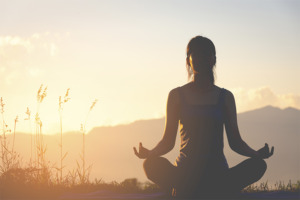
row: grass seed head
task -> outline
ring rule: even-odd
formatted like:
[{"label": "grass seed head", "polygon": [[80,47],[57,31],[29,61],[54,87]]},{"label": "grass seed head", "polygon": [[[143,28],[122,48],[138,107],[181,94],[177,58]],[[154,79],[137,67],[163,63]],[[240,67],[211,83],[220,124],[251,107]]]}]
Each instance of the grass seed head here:
[{"label": "grass seed head", "polygon": [[43,100],[47,95],[47,88],[46,86],[41,96],[41,103]]},{"label": "grass seed head", "polygon": [[69,95],[70,88],[68,88],[64,97],[64,103],[68,102],[70,100]]},{"label": "grass seed head", "polygon": [[83,132],[84,132],[84,127],[82,123],[81,124],[80,131]]},{"label": "grass seed head", "polygon": [[27,106],[27,109],[25,113],[27,116],[25,119],[26,120],[30,120],[31,112]]},{"label": "grass seed head", "polygon": [[59,110],[62,110],[62,105],[63,103],[61,99],[61,96],[59,96]]},{"label": "grass seed head", "polygon": [[41,122],[41,120],[39,116],[39,113],[36,113],[35,120],[37,124],[40,124]]},{"label": "grass seed head", "polygon": [[3,101],[3,100],[2,96],[0,101],[1,107],[1,113],[4,113],[4,105],[5,105]]},{"label": "grass seed head", "polygon": [[18,116],[16,116],[15,121],[16,124],[18,121]]},{"label": "grass seed head", "polygon": [[37,93],[37,97],[39,97],[41,95],[41,91],[42,91],[43,84],[42,83]]},{"label": "grass seed head", "polygon": [[[37,100],[40,104],[47,95],[47,87],[44,88],[44,91],[43,89],[43,85],[42,83],[37,93]],[[41,91],[43,90],[43,92]]]},{"label": "grass seed head", "polygon": [[68,88],[65,95],[63,101],[62,98],[63,97],[59,96],[59,111],[62,111],[63,110],[63,106],[65,102],[66,103],[70,100],[69,96],[69,92],[70,88]]},{"label": "grass seed head", "polygon": [[10,130],[9,127],[5,122],[4,126],[5,124],[5,132],[11,132],[11,128]]},{"label": "grass seed head", "polygon": [[96,99],[95,99],[90,108],[90,111],[93,109],[96,104],[98,100]]}]

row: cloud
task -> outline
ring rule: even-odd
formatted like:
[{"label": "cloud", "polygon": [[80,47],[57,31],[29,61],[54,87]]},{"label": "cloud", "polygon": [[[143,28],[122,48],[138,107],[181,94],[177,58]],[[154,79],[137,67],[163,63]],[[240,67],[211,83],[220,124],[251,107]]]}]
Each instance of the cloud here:
[{"label": "cloud", "polygon": [[231,90],[234,94],[236,100],[237,110],[239,112],[241,112],[258,108],[270,105],[281,108],[292,107],[300,109],[300,95],[298,94],[277,94],[273,92],[270,88],[265,86],[266,87],[262,87],[253,89],[235,88]]},{"label": "cloud", "polygon": [[3,82],[2,83],[10,84],[19,79],[25,76],[35,77],[43,73],[43,68],[49,63],[58,55],[60,50],[59,45],[60,41],[69,36],[69,33],[65,34],[52,34],[48,32],[44,34],[36,33],[28,37],[13,36],[9,35],[0,36],[0,78]]}]

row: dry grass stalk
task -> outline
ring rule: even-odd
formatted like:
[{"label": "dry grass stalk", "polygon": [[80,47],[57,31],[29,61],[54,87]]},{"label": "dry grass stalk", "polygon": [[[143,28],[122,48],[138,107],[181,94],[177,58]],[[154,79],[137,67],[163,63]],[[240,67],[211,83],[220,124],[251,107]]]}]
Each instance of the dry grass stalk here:
[{"label": "dry grass stalk", "polygon": [[63,161],[66,157],[67,155],[67,151],[63,156],[63,137],[62,114],[65,103],[66,103],[70,100],[69,96],[69,92],[70,88],[68,88],[64,97],[63,99],[63,101],[61,96],[59,96],[59,107],[60,123],[60,145],[59,143],[60,149],[60,170],[59,168],[60,174],[60,182],[62,182],[63,178],[63,170],[64,166],[63,165]]},{"label": "dry grass stalk", "polygon": [[37,109],[35,117],[35,139],[36,153],[36,157],[35,164],[37,167],[41,169],[45,168],[46,164],[45,155],[47,148],[44,144],[43,138],[42,129],[43,124],[40,118],[39,111],[40,106],[44,99],[47,95],[47,88],[46,86],[43,90],[43,84],[42,84],[39,89],[37,93]]},{"label": "dry grass stalk", "polygon": [[1,96],[0,102],[1,108],[2,124],[2,129],[1,144],[1,155],[5,154],[4,153],[4,149],[6,144],[6,134],[5,136],[6,130],[6,126],[4,118],[4,107],[5,105],[3,101],[3,99]]},{"label": "dry grass stalk", "polygon": [[33,153],[33,137],[31,123],[31,112],[27,106],[27,109],[25,113],[27,116],[24,120],[28,120],[30,129],[31,141],[31,150],[30,159],[29,164],[30,162],[30,167],[34,166],[32,165],[33,159],[32,157]]},{"label": "dry grass stalk", "polygon": [[78,161],[76,161],[77,163],[77,171],[80,181],[80,183],[85,184],[89,182],[89,177],[92,165],[91,167],[91,165],[87,167],[86,166],[85,149],[85,142],[86,126],[88,118],[89,115],[91,111],[92,111],[96,104],[98,100],[96,98],[92,103],[88,112],[84,123],[82,125],[81,123],[81,127],[80,131],[82,132],[83,139],[82,142],[83,142],[82,147],[82,155],[80,155],[81,161],[82,161],[82,165],[80,166]]},{"label": "dry grass stalk", "polygon": [[14,151],[15,138],[16,130],[16,125],[18,121],[18,117],[17,115],[14,121],[14,126],[13,139],[12,151]]},{"label": "dry grass stalk", "polygon": [[[18,167],[19,165],[19,159],[18,161],[19,156],[14,150],[14,142],[13,140],[13,145],[11,149],[9,147],[9,142],[6,137],[6,133],[11,133],[11,131],[5,121],[4,112],[4,105],[5,105],[2,97],[1,96],[0,103],[1,108],[2,124],[2,135],[0,136],[1,144],[1,153],[0,158],[1,160],[0,171],[2,174],[9,170],[9,169]],[[16,123],[18,119],[17,117],[15,120],[14,136],[15,135]]]}]

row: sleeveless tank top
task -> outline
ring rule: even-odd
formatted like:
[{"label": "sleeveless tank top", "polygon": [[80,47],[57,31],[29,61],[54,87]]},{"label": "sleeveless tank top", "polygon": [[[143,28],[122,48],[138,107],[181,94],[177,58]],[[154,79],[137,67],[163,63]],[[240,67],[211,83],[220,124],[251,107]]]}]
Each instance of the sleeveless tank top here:
[{"label": "sleeveless tank top", "polygon": [[201,169],[205,170],[209,169],[215,171],[215,170],[222,171],[228,169],[228,165],[223,150],[223,135],[224,113],[223,109],[224,105],[224,95],[226,89],[222,88],[219,94],[217,104],[207,105],[196,105],[188,104],[185,100],[181,86],[178,88],[180,99],[180,112],[179,116],[181,144],[180,147],[180,153],[176,160],[175,165],[180,166],[193,166],[193,168],[187,168],[197,170]]}]

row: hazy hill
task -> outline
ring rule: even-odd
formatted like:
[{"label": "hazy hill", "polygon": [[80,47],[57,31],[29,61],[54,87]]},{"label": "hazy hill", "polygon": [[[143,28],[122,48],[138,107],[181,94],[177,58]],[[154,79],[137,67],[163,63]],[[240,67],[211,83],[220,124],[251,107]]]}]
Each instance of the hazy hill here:
[{"label": "hazy hill", "polygon": [[[159,119],[142,120],[129,124],[110,127],[95,127],[86,137],[86,146],[87,162],[93,165],[91,178],[102,178],[106,181],[110,181],[115,180],[120,181],[126,178],[132,177],[136,177],[142,181],[146,180],[142,167],[142,161],[135,157],[132,147],[137,146],[140,141],[148,148],[153,148],[161,138],[164,130],[164,118]],[[300,110],[292,108],[282,109],[268,106],[263,108],[238,114],[238,122],[241,135],[248,144],[255,149],[262,147],[266,142],[275,147],[275,151],[274,156],[267,160],[269,168],[262,181],[268,180],[273,183],[278,180],[286,181],[290,180],[295,181],[300,179],[300,159],[299,155],[300,151],[299,145],[300,129]],[[76,160],[80,160],[79,156],[82,146],[82,136],[78,133],[68,133],[63,136],[64,144],[64,151],[69,151],[65,164],[70,168],[75,167]],[[45,141],[48,147],[47,156],[50,161],[58,163],[59,159],[59,145],[58,147],[59,135],[53,136],[45,136]],[[17,134],[16,141],[17,150],[26,161],[30,155],[30,135],[24,134]],[[229,149],[226,138],[225,140],[225,153],[227,157],[229,165],[233,166],[246,158],[238,155]],[[179,150],[179,137],[177,137],[177,146],[165,156],[173,162],[178,154]]]}]

